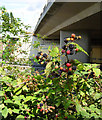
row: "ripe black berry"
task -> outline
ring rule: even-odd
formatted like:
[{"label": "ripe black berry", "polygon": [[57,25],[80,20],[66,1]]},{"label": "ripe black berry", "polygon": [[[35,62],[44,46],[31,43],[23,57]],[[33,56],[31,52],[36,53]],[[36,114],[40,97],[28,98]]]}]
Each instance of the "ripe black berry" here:
[{"label": "ripe black berry", "polygon": [[43,103],[40,103],[40,107],[43,106]]},{"label": "ripe black berry", "polygon": [[67,44],[68,41],[66,40],[63,41]]},{"label": "ripe black berry", "polygon": [[26,85],[26,82],[24,82],[24,85]]},{"label": "ripe black berry", "polygon": [[29,88],[28,84],[26,87]]},{"label": "ripe black berry", "polygon": [[38,55],[37,54],[36,59],[39,60],[40,55]]},{"label": "ripe black berry", "polygon": [[69,46],[69,49],[73,49],[74,47],[73,43],[72,45],[71,43]]},{"label": "ripe black berry", "polygon": [[47,54],[45,52],[43,55],[44,58],[47,58]]},{"label": "ripe black berry", "polygon": [[37,53],[39,54],[37,55],[41,55],[42,51],[41,51]]},{"label": "ripe black berry", "polygon": [[66,50],[64,49],[66,49],[66,45],[65,45],[61,47],[63,48],[62,49]]},{"label": "ripe black berry", "polygon": [[76,66],[74,66],[73,65],[72,70],[76,70]]}]

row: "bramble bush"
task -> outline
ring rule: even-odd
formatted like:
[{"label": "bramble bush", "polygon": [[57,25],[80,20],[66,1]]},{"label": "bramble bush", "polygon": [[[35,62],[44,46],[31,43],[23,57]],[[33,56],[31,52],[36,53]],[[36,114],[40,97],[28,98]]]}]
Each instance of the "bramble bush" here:
[{"label": "bramble bush", "polygon": [[[18,48],[20,39],[16,42],[14,46],[10,45],[15,41],[13,39],[11,43],[8,47],[8,40],[11,41],[10,37],[7,37],[8,31],[13,34],[17,35],[16,31],[20,32],[21,23],[18,24],[18,28],[15,28],[18,21],[13,17],[15,19],[11,29],[10,26],[10,17],[5,8],[1,8],[2,12],[1,16],[4,23],[2,24],[3,28],[4,35],[2,41],[6,46],[4,50],[6,54],[3,54],[3,60],[1,64],[0,71],[1,78],[0,79],[0,83],[2,86],[0,93],[2,97],[0,107],[2,115],[2,120],[6,120],[7,119],[11,120],[18,119],[44,120],[50,120],[55,119],[53,120],[76,119],[87,119],[85,118],[94,119],[102,119],[101,102],[101,91],[102,93],[101,85],[102,73],[96,64],[83,63],[75,59],[70,61],[70,56],[78,53],[79,52],[83,52],[88,55],[86,51],[76,43],[77,40],[81,40],[81,36],[77,36],[74,34],[64,40],[65,44],[60,51],[58,47],[54,46],[52,48],[48,47],[48,54],[39,51],[37,55],[32,59],[36,62],[46,67],[44,71],[39,72],[33,70],[32,74],[32,66],[28,69],[20,70],[19,67],[7,65],[7,61],[15,63],[15,54],[11,54],[12,50],[11,49],[13,46],[14,51]],[[60,59],[62,55],[67,58],[63,64]],[[26,32],[23,31],[26,37],[26,42],[28,40],[28,36],[26,36]],[[29,65],[30,65],[30,61],[26,61]],[[7,50],[10,48],[9,55]],[[14,31],[12,32],[12,28]]]}]

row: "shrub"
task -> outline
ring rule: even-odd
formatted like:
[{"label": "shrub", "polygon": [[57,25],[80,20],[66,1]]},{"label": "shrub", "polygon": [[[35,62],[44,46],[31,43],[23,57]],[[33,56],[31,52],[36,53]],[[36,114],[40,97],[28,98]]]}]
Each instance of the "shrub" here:
[{"label": "shrub", "polygon": [[[78,53],[79,52],[83,52],[86,54],[88,53],[82,49],[75,41],[82,38],[80,37],[82,36],[77,36],[74,34],[72,34],[71,37],[65,38],[64,43],[65,41],[65,45],[61,47],[63,48],[60,50],[55,46],[52,47],[52,49],[48,49],[49,53],[47,55],[46,53],[38,52],[38,55],[34,57],[34,61],[35,61],[42,65],[43,63],[46,67],[46,69],[42,72],[34,71],[32,74],[32,68],[27,69],[22,71],[17,67],[16,66],[12,67],[9,65],[4,65],[3,66],[4,62],[2,62],[2,67],[0,67],[0,74],[1,76],[0,83],[2,86],[0,93],[2,97],[0,107],[2,115],[2,120],[11,119],[26,119],[28,118],[34,120],[49,119],[47,120],[54,119],[80,119],[84,119],[88,118],[91,119],[102,118],[101,113],[101,86],[102,72],[97,67],[97,65],[93,64],[94,65],[90,64],[82,63],[76,59],[74,60],[70,60],[70,55],[73,55]],[[62,56],[65,55],[66,59],[65,63],[59,63],[61,62],[60,57]],[[3,58],[6,64],[6,62],[8,57],[3,57]],[[4,13],[5,9],[3,7],[3,15],[7,15]],[[8,30],[5,25],[5,31],[9,31]],[[14,58],[10,61],[14,62]],[[9,45],[5,42],[4,43],[5,45]],[[4,35],[3,42],[5,37]],[[10,59],[12,58],[11,56]]]}]

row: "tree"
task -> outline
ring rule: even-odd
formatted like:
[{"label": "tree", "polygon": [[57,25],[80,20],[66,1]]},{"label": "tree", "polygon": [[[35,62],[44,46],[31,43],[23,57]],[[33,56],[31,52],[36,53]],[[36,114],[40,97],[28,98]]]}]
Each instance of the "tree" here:
[{"label": "tree", "polygon": [[[30,27],[31,26],[25,25],[23,24],[19,18],[14,18],[13,14],[11,13],[13,12],[8,13],[5,7],[1,7],[0,10],[1,10],[0,19],[0,20],[2,24],[2,28],[1,32],[2,34],[2,38],[1,42],[3,43],[3,51],[1,51],[3,55],[2,54],[3,63],[4,61],[6,62],[13,63],[13,64],[17,63],[17,56],[20,54],[27,54],[27,50],[22,50],[22,47],[23,43],[27,43],[27,45],[30,41],[29,40],[30,37],[27,31]],[[23,38],[20,37],[23,36]]]}]

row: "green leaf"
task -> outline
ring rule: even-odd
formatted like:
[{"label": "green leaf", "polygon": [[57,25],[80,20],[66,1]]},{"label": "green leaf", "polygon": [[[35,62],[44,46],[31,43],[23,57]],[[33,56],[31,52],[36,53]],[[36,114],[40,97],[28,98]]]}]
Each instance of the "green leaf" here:
[{"label": "green leaf", "polygon": [[19,113],[19,111],[21,110],[17,109],[13,109],[12,112],[20,114]]},{"label": "green leaf", "polygon": [[91,96],[92,94],[93,96],[94,91],[95,90],[91,87],[89,90]]},{"label": "green leaf", "polygon": [[18,115],[16,118],[16,120],[24,120],[24,116],[22,115]]},{"label": "green leaf", "polygon": [[22,89],[20,90],[15,94],[18,95],[22,92]]},{"label": "green leaf", "polygon": [[6,106],[2,111],[2,115],[5,119],[6,118],[8,114],[8,110]]},{"label": "green leaf", "polygon": [[86,100],[82,100],[83,105],[87,106],[86,105],[88,104],[84,101]]},{"label": "green leaf", "polygon": [[32,96],[27,96],[24,101],[25,102],[26,102],[32,99]]},{"label": "green leaf", "polygon": [[24,85],[22,89],[28,91],[28,88],[25,86]]},{"label": "green leaf", "polygon": [[85,78],[84,80],[83,78],[78,82],[81,83],[85,82]]},{"label": "green leaf", "polygon": [[96,111],[94,110],[95,106],[95,105],[93,104],[89,106],[91,110]]},{"label": "green leaf", "polygon": [[102,93],[96,93],[94,96],[94,98],[95,100],[101,98],[102,94]]},{"label": "green leaf", "polygon": [[5,106],[4,104],[0,104],[0,113],[1,111]]},{"label": "green leaf", "polygon": [[92,88],[91,87],[86,81],[85,84],[86,84],[88,88]]},{"label": "green leaf", "polygon": [[99,117],[96,113],[92,113],[91,116],[92,117],[99,118]]},{"label": "green leaf", "polygon": [[99,71],[101,70],[97,68],[93,68],[93,72],[95,73],[95,76],[99,77],[101,71]]},{"label": "green leaf", "polygon": [[10,108],[9,107],[8,111],[11,115],[12,113],[12,109]]},{"label": "green leaf", "polygon": [[4,96],[4,91],[0,91],[0,96]]},{"label": "green leaf", "polygon": [[101,110],[97,108],[95,108],[95,112],[100,115],[101,115]]},{"label": "green leaf", "polygon": [[79,70],[83,70],[83,66],[84,65],[80,64],[78,65],[77,66],[78,71]]},{"label": "green leaf", "polygon": [[13,87],[17,85],[17,84],[16,80],[15,80],[11,83]]},{"label": "green leaf", "polygon": [[80,91],[80,95],[84,97],[85,97],[85,93],[82,91]]},{"label": "green leaf", "polygon": [[61,101],[59,101],[55,104],[58,108],[61,103]]},{"label": "green leaf", "polygon": [[80,46],[76,43],[72,42],[69,44],[73,44],[76,45],[77,48],[84,53],[89,56],[87,52]]},{"label": "green leaf", "polygon": [[47,78],[49,74],[50,74],[52,62],[49,62],[46,66],[45,72],[46,76]]},{"label": "green leaf", "polygon": [[13,101],[9,99],[8,99],[3,102],[5,103],[13,103]]},{"label": "green leaf", "polygon": [[54,57],[58,56],[59,51],[58,47],[53,47],[50,53],[50,56]]},{"label": "green leaf", "polygon": [[49,50],[52,48],[49,46],[48,49]]},{"label": "green leaf", "polygon": [[81,115],[85,117],[85,118],[89,118],[90,116],[91,115],[87,112],[85,111],[87,110],[83,109],[81,111]]},{"label": "green leaf", "polygon": [[69,109],[67,108],[71,105],[69,104],[73,104],[73,101],[71,100],[67,100],[69,101],[65,101],[64,104],[64,108],[67,109]]}]

